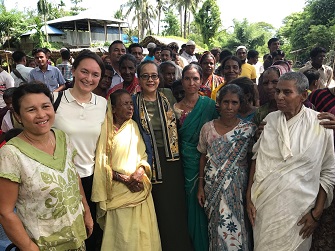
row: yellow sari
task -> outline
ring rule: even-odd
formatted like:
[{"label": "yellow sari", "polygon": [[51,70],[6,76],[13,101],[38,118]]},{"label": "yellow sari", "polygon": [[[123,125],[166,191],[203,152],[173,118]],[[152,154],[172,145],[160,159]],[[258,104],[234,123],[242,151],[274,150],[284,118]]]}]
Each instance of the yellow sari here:
[{"label": "yellow sari", "polygon": [[[109,99],[107,114],[102,129],[97,148],[95,169],[92,193],[92,201],[98,202],[97,217],[97,221],[104,232],[101,250],[154,250],[152,251],[161,250],[161,246],[156,216],[151,191],[152,186],[150,181],[151,177],[151,170],[147,160],[146,148],[136,123],[131,119],[125,122],[117,131],[113,129],[112,111]],[[113,180],[113,170],[125,175],[129,175],[136,171],[141,166],[145,166],[145,174],[143,177],[144,190],[139,192],[132,193],[123,183]]]}]

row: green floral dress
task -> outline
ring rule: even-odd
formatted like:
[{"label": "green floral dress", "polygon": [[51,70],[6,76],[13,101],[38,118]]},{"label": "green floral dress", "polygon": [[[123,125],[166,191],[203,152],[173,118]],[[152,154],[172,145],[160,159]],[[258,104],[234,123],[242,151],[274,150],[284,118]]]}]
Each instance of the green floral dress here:
[{"label": "green floral dress", "polygon": [[54,155],[50,155],[38,149],[27,143],[18,137],[13,138],[4,146],[0,150],[0,177],[19,183],[19,191],[16,206],[18,216],[21,220],[28,234],[34,242],[38,245],[40,250],[83,250],[83,243],[86,238],[86,232],[83,217],[83,211],[82,198],[80,193],[77,172],[72,160],[75,154],[75,152],[64,132],[58,130],[54,130],[56,138],[56,147]]}]

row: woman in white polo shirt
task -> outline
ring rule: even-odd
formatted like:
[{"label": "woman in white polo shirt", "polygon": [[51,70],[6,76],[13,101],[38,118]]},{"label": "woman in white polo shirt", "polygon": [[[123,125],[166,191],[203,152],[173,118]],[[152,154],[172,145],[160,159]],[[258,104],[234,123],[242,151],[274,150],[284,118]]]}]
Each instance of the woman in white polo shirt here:
[{"label": "woman in white polo shirt", "polygon": [[[55,101],[60,94],[61,96],[60,102],[56,112],[56,117],[54,127],[64,131],[69,137],[78,153],[74,158],[74,163],[81,178],[87,200],[90,207],[94,222],[96,222],[96,204],[90,201],[91,196],[96,145],[101,131],[101,126],[105,117],[107,102],[104,98],[96,95],[92,92],[97,86],[104,75],[105,70],[104,65],[100,57],[95,53],[88,50],[84,50],[79,53],[74,62],[72,67],[72,71],[74,79],[74,84],[73,88],[68,89],[61,93],[55,93]],[[94,250],[97,245],[97,241],[102,234],[101,229],[95,223],[94,231],[90,238],[85,241],[87,250]]]}]

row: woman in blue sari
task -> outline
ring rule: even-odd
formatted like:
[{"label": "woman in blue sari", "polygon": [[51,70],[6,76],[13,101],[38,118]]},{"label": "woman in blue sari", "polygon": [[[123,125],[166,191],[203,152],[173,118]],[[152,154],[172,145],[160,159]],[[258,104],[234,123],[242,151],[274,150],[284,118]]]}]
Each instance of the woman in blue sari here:
[{"label": "woman in blue sari", "polygon": [[241,120],[236,116],[244,97],[243,92],[240,87],[234,84],[229,84],[221,89],[218,100],[220,107],[220,118],[208,122],[202,127],[199,138],[198,150],[202,153],[200,159],[199,180],[198,197],[199,203],[205,210],[208,220],[209,250],[232,251],[251,251],[251,230],[246,213],[244,213],[246,192],[248,181],[248,174],[249,170],[247,162],[247,153],[255,131],[256,127],[253,123]]},{"label": "woman in blue sari", "polygon": [[182,83],[185,93],[185,97],[179,102],[174,105],[174,110],[178,119],[180,127],[178,131],[180,144],[181,154],[185,178],[185,185],[188,213],[188,230],[192,240],[195,251],[208,251],[208,229],[207,218],[202,207],[200,207],[197,198],[198,178],[200,153],[197,149],[197,145],[199,140],[199,134],[202,127],[205,123],[217,117],[218,115],[215,106],[215,101],[205,96],[201,96],[197,93],[202,82],[202,68],[198,65],[194,64],[190,64],[183,69],[182,76]]}]

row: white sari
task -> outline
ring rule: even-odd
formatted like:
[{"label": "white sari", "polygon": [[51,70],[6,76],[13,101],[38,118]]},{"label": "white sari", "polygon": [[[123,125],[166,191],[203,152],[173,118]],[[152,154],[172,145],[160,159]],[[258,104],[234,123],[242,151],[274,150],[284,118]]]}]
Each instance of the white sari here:
[{"label": "white sari", "polygon": [[[318,113],[303,106],[300,112],[287,122],[284,114],[280,111],[272,112],[264,119],[267,123],[261,136],[253,148],[254,156],[256,160],[256,168],[251,193],[251,199],[257,210],[254,231],[255,251],[271,250],[282,251],[298,250],[307,245],[311,238],[305,240],[298,234],[302,227],[297,225],[298,221],[313,208],[321,185],[327,195],[325,207],[329,206],[333,198],[333,186],[335,182],[335,164],[333,130],[327,129],[319,125],[320,121],[316,118]],[[303,250],[309,250],[308,246]]]}]

